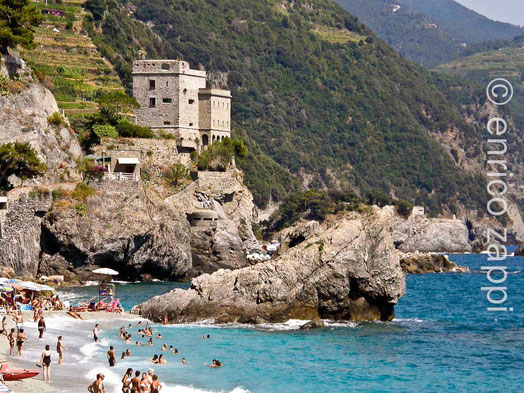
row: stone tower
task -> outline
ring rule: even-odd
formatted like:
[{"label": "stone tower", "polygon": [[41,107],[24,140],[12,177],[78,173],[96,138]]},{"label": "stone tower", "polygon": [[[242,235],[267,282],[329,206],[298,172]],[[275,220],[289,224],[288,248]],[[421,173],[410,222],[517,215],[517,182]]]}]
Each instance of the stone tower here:
[{"label": "stone tower", "polygon": [[228,90],[206,89],[206,71],[194,70],[190,68],[188,63],[180,60],[138,60],[133,63],[133,94],[141,108],[135,111],[137,124],[150,127],[155,130],[162,130],[175,136],[181,151],[188,151],[196,149],[200,146],[204,147],[215,141],[230,135],[231,94]]}]

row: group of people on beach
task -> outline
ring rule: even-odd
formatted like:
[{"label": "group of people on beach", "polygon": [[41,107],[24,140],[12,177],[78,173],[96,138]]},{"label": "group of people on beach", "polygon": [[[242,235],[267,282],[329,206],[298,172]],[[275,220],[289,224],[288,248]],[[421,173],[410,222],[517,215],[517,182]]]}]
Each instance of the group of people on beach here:
[{"label": "group of people on beach", "polygon": [[[22,312],[18,310],[10,313],[16,328],[11,328],[9,332],[7,330],[7,315],[2,318],[2,323],[1,334],[7,337],[9,344],[9,356],[13,356],[15,345],[17,349],[16,356],[21,357],[27,337],[23,328],[24,320]],[[51,366],[51,358],[52,352],[48,343],[44,348],[44,349],[37,364],[38,367],[42,367],[43,380],[49,382],[51,381],[51,376],[50,372]],[[39,339],[43,339],[44,333],[47,329],[44,314],[44,305],[41,303],[35,306],[33,317],[34,322],[37,322],[38,335]],[[58,355],[58,365],[61,365],[63,360],[63,353],[68,350],[62,341],[63,337],[59,336],[57,339],[56,347],[56,351]]]}]

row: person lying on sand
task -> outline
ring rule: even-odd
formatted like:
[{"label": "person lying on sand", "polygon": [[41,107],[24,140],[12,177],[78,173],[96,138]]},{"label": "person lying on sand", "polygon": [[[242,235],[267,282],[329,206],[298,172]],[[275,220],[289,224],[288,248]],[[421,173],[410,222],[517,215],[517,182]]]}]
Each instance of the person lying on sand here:
[{"label": "person lying on sand", "polygon": [[71,316],[75,319],[78,319],[83,320],[82,316],[78,313],[71,307],[70,307],[66,314],[70,315]]}]

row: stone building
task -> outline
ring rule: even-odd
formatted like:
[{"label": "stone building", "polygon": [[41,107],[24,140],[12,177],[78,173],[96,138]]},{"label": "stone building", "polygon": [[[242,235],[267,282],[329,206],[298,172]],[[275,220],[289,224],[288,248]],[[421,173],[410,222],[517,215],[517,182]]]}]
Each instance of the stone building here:
[{"label": "stone building", "polygon": [[176,137],[179,152],[186,152],[206,146],[231,134],[231,91],[209,88],[206,71],[190,69],[189,63],[178,60],[138,60],[133,63],[133,93],[141,107],[135,111],[137,124],[170,133]]}]

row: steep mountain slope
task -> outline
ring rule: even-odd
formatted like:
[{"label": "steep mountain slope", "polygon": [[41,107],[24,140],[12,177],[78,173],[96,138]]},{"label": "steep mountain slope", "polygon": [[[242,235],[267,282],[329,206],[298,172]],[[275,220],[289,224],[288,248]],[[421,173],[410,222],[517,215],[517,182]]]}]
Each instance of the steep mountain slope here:
[{"label": "steep mountain slope", "polygon": [[513,114],[519,127],[524,127],[524,36],[520,36],[511,41],[507,41],[505,45],[493,50],[488,50],[465,57],[457,59],[449,63],[438,66],[435,70],[444,72],[448,74],[461,76],[469,80],[477,81],[483,85],[487,85],[493,78],[506,78],[511,82],[515,90],[515,94],[509,106],[513,109]]},{"label": "steep mountain slope", "polygon": [[[479,207],[484,198],[484,191],[475,175],[464,173],[457,168],[452,158],[430,135],[454,128],[460,129],[459,140],[467,155],[474,155],[479,143],[478,133],[463,121],[456,110],[427,78],[426,72],[402,58],[351,15],[332,2],[324,0],[276,1],[185,1],[133,0],[119,3],[96,1],[105,7],[89,29],[94,41],[99,43],[104,55],[114,63],[125,80],[129,81],[128,63],[143,56],[154,57],[183,58],[194,66],[227,73],[234,98],[233,111],[236,133],[248,136],[251,144],[300,177],[304,186],[333,188],[351,186],[361,191],[378,190],[425,205],[435,214],[456,200],[472,209]],[[254,175],[272,179],[271,171],[258,167]],[[251,187],[262,187],[248,173],[246,180]],[[241,167],[250,166],[252,162],[240,162]],[[266,195],[265,190],[256,190],[255,194]]]},{"label": "steep mountain slope", "polygon": [[421,2],[402,0],[397,1],[379,0],[334,0],[341,6],[355,15],[378,35],[393,47],[402,55],[426,67],[432,67],[462,56],[467,52],[473,53],[480,48],[471,48],[472,44],[488,41],[511,38],[524,33],[524,29],[511,25],[492,21],[469,10],[454,1],[448,1],[443,5],[442,1],[427,1]]},{"label": "steep mountain slope", "polygon": [[335,0],[345,9],[358,16],[359,20],[371,28],[379,37],[383,39],[394,48],[403,56],[416,62],[426,67],[431,67],[458,57],[463,49],[459,41],[429,18],[422,14],[386,0]]},{"label": "steep mountain slope", "polygon": [[511,39],[519,35],[524,34],[524,28],[506,23],[493,21],[460,4],[453,0],[396,0],[398,4],[404,5],[410,9],[421,13],[432,19],[442,28],[449,33],[459,41],[469,44],[500,39]]}]

